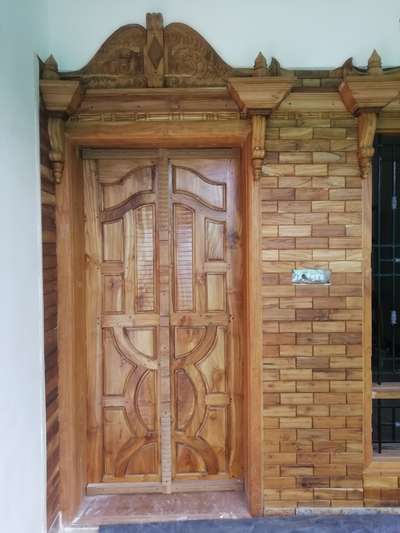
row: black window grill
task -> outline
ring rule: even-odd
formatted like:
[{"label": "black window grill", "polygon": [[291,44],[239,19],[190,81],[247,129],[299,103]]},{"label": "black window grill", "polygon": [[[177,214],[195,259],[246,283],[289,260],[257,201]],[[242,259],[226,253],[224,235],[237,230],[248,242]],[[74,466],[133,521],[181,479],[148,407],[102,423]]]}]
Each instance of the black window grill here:
[{"label": "black window grill", "polygon": [[373,183],[372,206],[373,215],[372,234],[372,361],[373,382],[380,384],[386,382],[400,382],[400,376],[400,136],[376,135],[375,154],[373,162]]},{"label": "black window grill", "polygon": [[373,401],[373,413],[372,417],[373,437],[373,449],[378,453],[382,453],[382,451],[398,451],[400,442],[400,400],[393,400],[377,399]]}]

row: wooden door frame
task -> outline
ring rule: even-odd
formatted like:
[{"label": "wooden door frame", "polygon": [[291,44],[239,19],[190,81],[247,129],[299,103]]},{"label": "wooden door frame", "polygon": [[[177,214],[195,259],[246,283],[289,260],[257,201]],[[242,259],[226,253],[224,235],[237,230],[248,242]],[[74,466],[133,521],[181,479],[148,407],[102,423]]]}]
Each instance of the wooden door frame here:
[{"label": "wooden door frame", "polygon": [[241,175],[243,195],[244,271],[243,284],[245,303],[243,326],[244,348],[244,399],[243,422],[244,453],[243,460],[245,491],[250,512],[255,517],[263,514],[262,413],[262,330],[260,188],[260,182],[254,179],[255,172],[252,157],[252,123],[248,120],[226,120],[213,122],[163,122],[96,125],[72,125],[65,128],[65,166],[62,181],[57,187],[56,202],[58,237],[57,254],[58,268],[59,316],[60,406],[62,510],[66,521],[73,519],[85,494],[86,480],[86,453],[87,417],[86,394],[86,358],[84,306],[85,298],[85,270],[83,184],[80,149],[85,147],[102,148],[142,148],[207,148],[224,147],[241,149]]}]

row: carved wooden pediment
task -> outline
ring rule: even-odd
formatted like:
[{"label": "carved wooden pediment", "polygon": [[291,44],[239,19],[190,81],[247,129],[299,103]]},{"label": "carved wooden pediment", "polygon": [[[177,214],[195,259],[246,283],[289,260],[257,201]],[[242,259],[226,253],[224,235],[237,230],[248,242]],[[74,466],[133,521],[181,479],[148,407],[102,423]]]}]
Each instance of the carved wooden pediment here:
[{"label": "carved wooden pediment", "polygon": [[203,37],[197,32],[185,24],[179,23],[169,24],[165,29],[166,59],[166,76],[165,85],[168,87],[177,87],[200,86],[204,85],[211,86],[222,86],[226,84],[227,79],[237,73],[234,68],[225,63],[221,58]]},{"label": "carved wooden pediment", "polygon": [[142,88],[147,86],[144,70],[144,59],[143,52],[146,41],[146,29],[139,25],[134,24],[123,26],[117,30],[107,39],[87,65],[81,69],[77,71],[62,73],[61,78],[67,78],[80,79],[83,85],[93,88],[125,88],[130,87]]},{"label": "carved wooden pediment", "polygon": [[124,26],[115,31],[105,42],[86,66],[77,71],[61,73],[62,79],[80,79],[83,85],[89,88],[134,88],[157,87],[216,87],[225,85],[228,78],[247,74],[248,69],[236,69],[228,65],[199,33],[187,25],[180,23],[172,23],[164,28],[161,14],[147,14],[147,28],[137,24]]}]

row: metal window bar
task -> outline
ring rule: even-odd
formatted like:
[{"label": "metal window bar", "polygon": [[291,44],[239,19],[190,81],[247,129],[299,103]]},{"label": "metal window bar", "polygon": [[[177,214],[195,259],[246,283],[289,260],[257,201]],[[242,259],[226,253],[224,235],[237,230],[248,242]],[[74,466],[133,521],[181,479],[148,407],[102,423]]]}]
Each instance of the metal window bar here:
[{"label": "metal window bar", "polygon": [[378,135],[376,140],[373,167],[373,231],[372,254],[372,306],[373,314],[372,363],[373,379],[375,383],[394,382],[400,382],[399,302],[400,298],[398,278],[400,277],[400,217],[398,201],[399,190],[400,148],[400,137]]},{"label": "metal window bar", "polygon": [[380,454],[384,451],[398,451],[400,448],[400,400],[387,400],[377,399],[373,401],[373,446],[375,451]]}]

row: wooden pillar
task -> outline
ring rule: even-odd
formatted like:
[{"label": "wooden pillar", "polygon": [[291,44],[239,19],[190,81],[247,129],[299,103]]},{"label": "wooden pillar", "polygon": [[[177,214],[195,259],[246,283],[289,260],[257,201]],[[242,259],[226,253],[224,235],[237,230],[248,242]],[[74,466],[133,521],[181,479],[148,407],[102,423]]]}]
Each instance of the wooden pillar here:
[{"label": "wooden pillar", "polygon": [[262,317],[260,313],[262,309],[261,230],[261,206],[260,181],[265,154],[265,142],[267,118],[280,104],[290,92],[295,82],[295,77],[274,77],[269,75],[265,59],[260,53],[255,61],[253,77],[230,79],[228,85],[231,94],[241,110],[242,116],[251,118],[251,133],[244,149],[244,161],[251,164],[242,170],[246,180],[244,185],[247,223],[245,246],[245,264],[247,283],[245,303],[246,331],[246,351],[248,355],[248,361],[245,371],[245,394],[250,403],[248,412],[255,414],[244,421],[246,438],[244,443],[247,460],[245,482],[245,488],[251,514],[255,516],[263,516],[263,463],[262,459],[264,438],[262,410],[263,402],[262,376],[263,344]]},{"label": "wooden pillar", "polygon": [[362,187],[362,210],[363,282],[363,324],[362,328],[363,360],[364,414],[363,432],[364,452],[364,463],[366,467],[372,460],[372,379],[371,361],[372,355],[372,319],[371,315],[372,281],[371,256],[372,250],[372,159],[374,153],[374,140],[379,112],[400,95],[400,79],[399,74],[384,73],[379,54],[374,50],[369,59],[367,73],[363,75],[347,75],[339,87],[339,92],[345,106],[358,120],[358,156],[361,176],[363,180]]}]

